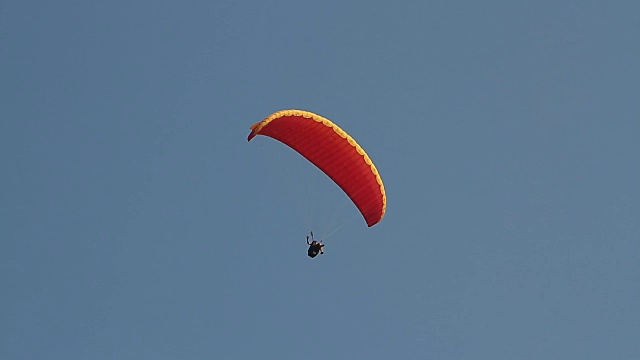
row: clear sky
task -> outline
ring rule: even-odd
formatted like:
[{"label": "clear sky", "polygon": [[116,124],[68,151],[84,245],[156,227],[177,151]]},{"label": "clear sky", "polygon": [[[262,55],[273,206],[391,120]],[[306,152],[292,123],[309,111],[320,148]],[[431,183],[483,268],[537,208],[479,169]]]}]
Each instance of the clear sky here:
[{"label": "clear sky", "polygon": [[[640,1],[239,1],[3,1],[0,8],[0,358],[8,360],[39,359],[493,359],[640,359]],[[388,193],[387,215],[380,224],[368,229],[350,201],[320,173],[283,145],[262,136],[247,143],[248,127],[276,110],[302,108],[330,118],[359,141],[379,168]],[[326,240],[326,254],[308,259],[304,237],[310,228]]]}]

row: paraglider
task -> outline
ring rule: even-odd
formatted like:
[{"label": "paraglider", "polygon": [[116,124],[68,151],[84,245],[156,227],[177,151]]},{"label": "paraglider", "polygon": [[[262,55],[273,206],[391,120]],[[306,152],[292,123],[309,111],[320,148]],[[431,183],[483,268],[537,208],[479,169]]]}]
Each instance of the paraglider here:
[{"label": "paraglider", "polygon": [[[307,111],[291,109],[275,112],[263,120],[252,125],[247,140],[251,140],[258,135],[268,136],[285,144],[304,157],[317,167],[334,181],[346,194],[360,211],[366,223],[370,227],[381,221],[385,214],[386,208],[386,193],[380,174],[368,155],[360,145],[348,134],[332,121],[317,114]],[[314,257],[317,252],[313,256],[310,247],[309,256]],[[321,247],[317,249],[322,254]]]},{"label": "paraglider", "polygon": [[324,254],[324,244],[320,241],[316,241],[313,237],[313,232],[311,231],[310,233],[312,241],[310,243],[309,240],[309,236],[306,237],[307,244],[309,245],[308,254],[309,257],[313,258],[319,254],[317,253]]}]

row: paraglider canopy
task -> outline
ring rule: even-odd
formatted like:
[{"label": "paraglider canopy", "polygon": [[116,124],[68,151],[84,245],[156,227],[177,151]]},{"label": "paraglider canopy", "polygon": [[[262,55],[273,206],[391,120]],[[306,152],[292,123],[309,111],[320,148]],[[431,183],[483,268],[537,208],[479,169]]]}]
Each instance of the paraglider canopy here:
[{"label": "paraglider canopy", "polygon": [[291,109],[279,111],[252,125],[248,141],[259,135],[271,137],[289,146],[315,165],[333,180],[347,195],[360,211],[369,227],[378,223],[384,216],[386,209],[386,195],[384,186],[378,170],[362,147],[348,134],[338,126],[329,120],[317,114],[307,111]]}]

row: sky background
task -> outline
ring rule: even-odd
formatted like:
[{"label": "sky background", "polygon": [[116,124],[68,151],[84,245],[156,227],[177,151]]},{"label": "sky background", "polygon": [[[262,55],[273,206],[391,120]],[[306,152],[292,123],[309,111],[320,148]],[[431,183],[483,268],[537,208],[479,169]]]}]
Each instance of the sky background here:
[{"label": "sky background", "polygon": [[[51,359],[636,359],[640,358],[640,23],[639,1],[236,1],[4,1],[0,12],[0,359]],[[388,195],[387,214],[381,223],[369,229],[343,192],[286,146],[263,136],[246,143],[250,125],[287,107],[312,111],[334,120],[366,149],[382,175]],[[326,240],[326,254],[308,259],[304,237],[310,229]]]}]

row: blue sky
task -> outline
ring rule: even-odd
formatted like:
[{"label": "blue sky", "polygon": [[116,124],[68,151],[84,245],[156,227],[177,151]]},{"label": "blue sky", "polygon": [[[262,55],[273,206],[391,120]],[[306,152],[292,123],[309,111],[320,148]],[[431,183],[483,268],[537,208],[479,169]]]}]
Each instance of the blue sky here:
[{"label": "blue sky", "polygon": [[[0,160],[2,164],[0,214],[0,357],[4,359],[543,359],[638,359],[640,352],[640,4],[636,1],[367,1],[197,1],[23,2],[8,0],[0,7]],[[331,118],[360,142],[380,169],[388,194],[387,214],[381,223],[369,229],[340,190],[285,146],[263,136],[247,142],[248,127],[274,111],[298,107]],[[304,237],[310,228],[326,240],[326,255],[307,259]]]}]

